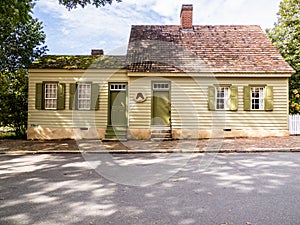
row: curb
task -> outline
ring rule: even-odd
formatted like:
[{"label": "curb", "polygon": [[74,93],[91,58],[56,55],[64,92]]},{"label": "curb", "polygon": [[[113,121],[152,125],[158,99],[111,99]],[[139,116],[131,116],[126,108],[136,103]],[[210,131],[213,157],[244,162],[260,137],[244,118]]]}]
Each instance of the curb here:
[{"label": "curb", "polygon": [[155,153],[167,154],[174,153],[188,153],[193,154],[200,153],[198,154],[213,153],[257,153],[280,152],[300,152],[300,147],[296,148],[261,148],[239,149],[227,149],[213,150],[215,149],[208,150],[186,149],[164,149],[142,150],[135,150],[137,149],[131,150],[86,150],[82,151],[78,150],[40,150],[35,151],[17,150],[0,151],[0,155],[15,155],[22,154],[20,155],[31,154],[86,154],[90,153],[105,154],[143,154],[150,153],[148,154]]}]

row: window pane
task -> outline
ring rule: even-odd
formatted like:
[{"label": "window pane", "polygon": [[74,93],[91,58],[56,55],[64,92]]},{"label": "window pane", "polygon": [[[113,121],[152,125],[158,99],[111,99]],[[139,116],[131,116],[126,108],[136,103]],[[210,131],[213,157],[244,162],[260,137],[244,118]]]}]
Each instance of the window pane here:
[{"label": "window pane", "polygon": [[46,83],[45,86],[45,109],[56,109],[57,107],[57,84],[55,83]]},{"label": "window pane", "polygon": [[218,91],[217,96],[217,97],[222,98],[224,98],[224,92]]},{"label": "window pane", "polygon": [[168,90],[169,88],[169,84],[167,83],[157,83],[153,84],[153,89],[159,90],[158,89]]},{"label": "window pane", "polygon": [[126,84],[110,84],[110,90],[117,91],[126,91]]},{"label": "window pane", "polygon": [[217,91],[216,96],[216,109],[223,110],[227,110],[229,107],[229,88],[227,87],[219,87],[215,90]]},{"label": "window pane", "polygon": [[259,107],[260,109],[264,109],[264,99],[260,99],[259,102]]},{"label": "window pane", "polygon": [[224,99],[217,99],[217,109],[225,109]]},{"label": "window pane", "polygon": [[252,88],[251,89],[251,98],[252,100],[251,99],[252,106],[251,104],[251,109],[258,110],[263,110],[264,108],[264,88],[262,87],[254,87]]},{"label": "window pane", "polygon": [[88,110],[90,109],[91,95],[91,84],[78,84],[78,109],[84,110]]}]

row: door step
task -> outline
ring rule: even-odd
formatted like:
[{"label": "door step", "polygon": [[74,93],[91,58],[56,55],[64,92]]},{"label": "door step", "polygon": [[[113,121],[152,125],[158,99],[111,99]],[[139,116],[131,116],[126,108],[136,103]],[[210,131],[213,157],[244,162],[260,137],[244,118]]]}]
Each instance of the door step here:
[{"label": "door step", "polygon": [[107,126],[106,132],[105,134],[105,138],[101,141],[126,141],[127,139],[127,127],[125,126]]},{"label": "door step", "polygon": [[158,141],[156,142],[167,141],[171,141],[174,139],[170,138],[151,138],[152,141]]},{"label": "door step", "polygon": [[156,141],[171,141],[172,139],[172,131],[170,127],[162,126],[160,127],[152,127],[151,130],[151,140]]},{"label": "door step", "polygon": [[127,142],[128,140],[127,139],[123,139],[111,138],[104,138],[103,137],[102,142]]}]

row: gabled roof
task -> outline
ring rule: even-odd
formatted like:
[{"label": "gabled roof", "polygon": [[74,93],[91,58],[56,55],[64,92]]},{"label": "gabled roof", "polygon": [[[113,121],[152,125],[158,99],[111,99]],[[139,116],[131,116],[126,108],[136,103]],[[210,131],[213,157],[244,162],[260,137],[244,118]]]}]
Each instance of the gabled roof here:
[{"label": "gabled roof", "polygon": [[270,41],[259,26],[249,26],[245,25],[239,26],[193,26],[193,30],[182,30],[181,26],[171,25],[165,25],[161,26],[153,25],[148,25],[136,26],[132,26],[127,54],[127,63],[131,72],[151,72],[155,71],[162,72],[196,72],[235,73],[294,73],[295,71],[288,65],[275,47]]},{"label": "gabled roof", "polygon": [[77,55],[46,55],[33,62],[30,68],[49,69],[89,69],[87,68],[94,69],[119,69],[126,68],[126,56],[105,56]]}]

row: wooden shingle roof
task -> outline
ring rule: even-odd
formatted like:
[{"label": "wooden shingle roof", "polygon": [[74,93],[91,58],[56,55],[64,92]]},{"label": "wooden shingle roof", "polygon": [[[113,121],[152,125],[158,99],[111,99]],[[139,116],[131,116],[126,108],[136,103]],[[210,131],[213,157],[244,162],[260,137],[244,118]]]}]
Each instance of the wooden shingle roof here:
[{"label": "wooden shingle roof", "polygon": [[208,71],[218,73],[294,73],[295,71],[288,65],[275,47],[270,41],[259,26],[250,26],[246,25],[238,26],[193,26],[193,30],[182,30],[180,26],[172,25],[165,25],[161,26],[153,25],[144,25],[140,26],[132,26],[127,54],[127,62],[130,71],[135,72],[155,71],[162,72],[204,72]]}]

